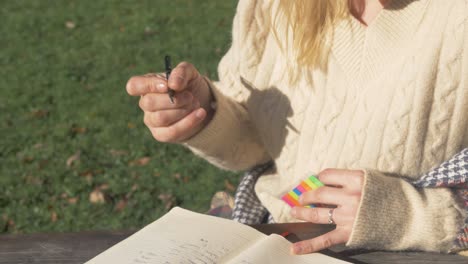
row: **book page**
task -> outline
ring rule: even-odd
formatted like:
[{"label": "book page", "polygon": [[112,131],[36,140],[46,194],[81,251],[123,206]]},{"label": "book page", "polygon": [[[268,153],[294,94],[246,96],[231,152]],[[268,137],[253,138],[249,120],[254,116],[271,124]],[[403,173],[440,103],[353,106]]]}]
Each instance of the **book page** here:
[{"label": "book page", "polygon": [[163,263],[224,263],[237,254],[245,250],[265,235],[250,227],[225,219],[196,213],[177,207],[156,221],[150,224],[125,240],[112,247],[108,250],[89,261],[88,264],[111,263],[115,264],[122,263],[134,263],[138,264]]},{"label": "book page", "polygon": [[254,264],[261,263],[277,263],[300,264],[307,264],[311,263],[316,264],[320,263],[337,264],[350,263],[323,254],[317,253],[302,255],[292,255],[290,252],[291,243],[284,238],[275,234],[269,236],[262,239],[243,252],[232,259],[228,263]]}]

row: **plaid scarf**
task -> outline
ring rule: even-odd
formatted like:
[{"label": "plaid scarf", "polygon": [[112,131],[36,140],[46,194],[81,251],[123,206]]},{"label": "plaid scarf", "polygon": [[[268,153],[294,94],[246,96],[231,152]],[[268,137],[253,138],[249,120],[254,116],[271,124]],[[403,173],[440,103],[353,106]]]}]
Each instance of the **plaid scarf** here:
[{"label": "plaid scarf", "polygon": [[[266,223],[274,223],[273,219],[265,207],[261,203],[255,193],[254,188],[257,179],[268,170],[274,168],[274,163],[270,162],[256,167],[244,175],[237,189],[234,200],[234,206],[232,214],[233,220],[248,225]],[[426,188],[435,188],[439,187],[452,188],[464,203],[465,210],[468,210],[468,147],[455,156],[438,167],[435,168],[415,182],[411,182],[415,187]],[[464,227],[460,230],[454,243],[453,251],[468,249],[468,218],[465,220]]]}]

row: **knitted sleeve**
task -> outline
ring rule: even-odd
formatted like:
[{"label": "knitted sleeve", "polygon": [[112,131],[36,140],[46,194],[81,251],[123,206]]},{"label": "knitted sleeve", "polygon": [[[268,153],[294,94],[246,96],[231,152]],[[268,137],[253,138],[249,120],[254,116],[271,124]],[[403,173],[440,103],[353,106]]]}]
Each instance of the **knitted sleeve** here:
[{"label": "knitted sleeve", "polygon": [[[416,187],[425,188],[444,188],[449,187],[455,192],[461,201],[465,211],[468,212],[468,147],[451,159],[424,175],[417,181],[413,182]],[[468,218],[464,218],[463,227],[460,229],[454,242],[453,251],[468,249]]]},{"label": "knitted sleeve", "polygon": [[[421,177],[418,181],[412,182],[377,171],[367,170],[362,199],[351,237],[347,245],[351,247],[358,247],[393,250],[419,250],[441,252],[447,253],[466,249],[468,245],[466,217],[468,170],[468,149],[465,149],[450,160]],[[380,197],[377,201],[374,197]]]},{"label": "knitted sleeve", "polygon": [[250,119],[245,104],[248,98],[248,89],[241,83],[241,78],[252,78],[263,50],[267,31],[265,5],[262,0],[239,0],[233,24],[233,37],[231,46],[219,64],[218,68],[219,82],[208,81],[216,102],[216,111],[213,118],[207,126],[194,136],[183,143],[193,152],[215,165],[224,169],[237,170],[246,170],[258,164],[264,163],[271,159],[265,150],[257,133]]}]

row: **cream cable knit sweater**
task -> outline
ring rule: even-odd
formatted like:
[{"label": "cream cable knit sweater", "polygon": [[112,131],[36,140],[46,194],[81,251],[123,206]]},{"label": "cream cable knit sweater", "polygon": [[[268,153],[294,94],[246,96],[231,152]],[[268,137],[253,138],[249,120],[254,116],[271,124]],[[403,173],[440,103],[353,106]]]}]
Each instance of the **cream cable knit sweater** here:
[{"label": "cream cable knit sweater", "polygon": [[394,250],[417,249],[432,251],[448,251],[457,232],[463,224],[463,210],[458,206],[453,193],[447,189],[416,189],[404,179],[414,180],[468,145],[468,0],[395,0],[366,28],[354,19],[340,23],[335,30],[327,72],[304,70],[298,83],[294,86],[288,82],[285,58],[280,55],[280,50],[269,27],[274,1],[268,0],[240,0],[234,21],[232,46],[219,65],[219,82],[213,83],[213,92],[218,105],[214,118],[203,130],[185,143],[191,150],[219,167],[236,170],[244,170],[271,159],[275,159],[277,170],[259,179],[256,185],[257,196],[278,222],[294,221],[289,214],[289,207],[279,198],[311,173],[317,173],[326,168],[364,169],[366,173],[362,201],[348,246]]}]

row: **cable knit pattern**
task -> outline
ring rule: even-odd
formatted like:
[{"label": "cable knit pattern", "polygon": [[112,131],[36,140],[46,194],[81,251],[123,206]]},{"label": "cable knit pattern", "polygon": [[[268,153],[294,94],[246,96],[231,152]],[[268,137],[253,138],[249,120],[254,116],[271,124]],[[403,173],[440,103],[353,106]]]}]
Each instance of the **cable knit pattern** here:
[{"label": "cable knit pattern", "polygon": [[[433,143],[425,145],[429,148],[425,150],[427,157],[423,164],[423,168],[430,168],[435,164],[439,164],[449,157],[452,153],[448,155],[446,153],[448,131],[455,103],[450,103],[456,101],[456,93],[461,77],[461,64],[463,45],[467,44],[463,42],[464,38],[463,33],[465,29],[465,17],[459,15],[453,17],[449,24],[444,37],[448,40],[443,43],[440,59],[441,58],[438,71],[440,72],[437,79],[434,94],[435,99],[431,111],[430,126],[428,130],[428,136],[427,140]],[[456,13],[463,13],[464,10],[462,6],[454,4],[453,7]]]},{"label": "cable knit pattern", "polygon": [[[366,172],[362,198],[348,246],[392,250],[412,249],[445,252],[450,249],[458,231],[462,228],[465,211],[458,203],[453,193],[448,188],[418,189],[406,181],[414,181],[468,145],[468,73],[467,0],[395,0],[366,28],[353,18],[339,23],[330,36],[331,51],[326,70],[298,68],[302,75],[295,84],[290,83],[285,73],[289,58],[283,56],[270,28],[276,0],[240,0],[234,20],[232,45],[218,66],[219,81],[210,83],[218,107],[211,122],[195,136],[183,143],[194,152],[222,169],[245,170],[273,159],[277,170],[259,178],[255,187],[258,198],[277,222],[298,221],[290,216],[289,207],[279,198],[311,173],[318,173],[326,168],[361,169]],[[290,42],[280,33],[280,39]]]},{"label": "cable knit pattern", "polygon": [[[319,126],[318,126],[322,131],[320,132],[330,135],[337,132],[336,127],[339,117],[343,110],[345,103],[346,92],[343,88],[336,84],[334,85],[330,85],[326,91],[325,95],[328,99],[324,107],[324,111],[320,117]],[[317,150],[309,154],[313,156],[313,160],[325,162],[324,160],[319,157],[324,153],[328,152],[328,146],[332,143],[333,137],[331,136],[324,138],[316,136],[315,135],[313,145],[317,146]],[[319,165],[323,168],[323,163]],[[315,134],[319,135],[320,133]]]},{"label": "cable knit pattern", "polygon": [[412,72],[417,67],[416,56],[412,55],[408,62],[402,69],[402,76],[406,77],[399,80],[397,85],[398,89],[395,89],[394,95],[392,98],[391,108],[392,110],[387,118],[390,122],[385,131],[389,136],[387,137],[388,143],[386,155],[381,155],[379,167],[383,168],[383,167],[390,171],[400,171],[403,165],[400,160],[405,155],[404,151],[405,151],[404,145],[407,139],[406,134],[407,136],[410,125],[410,115],[412,110],[414,94],[416,89],[416,74],[403,74],[405,73]]}]

